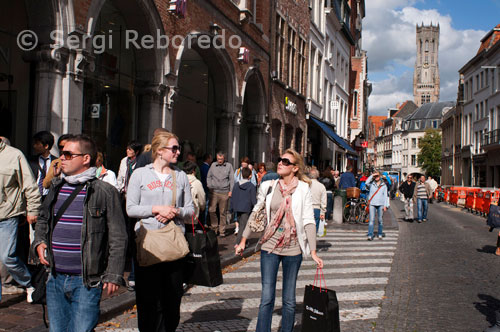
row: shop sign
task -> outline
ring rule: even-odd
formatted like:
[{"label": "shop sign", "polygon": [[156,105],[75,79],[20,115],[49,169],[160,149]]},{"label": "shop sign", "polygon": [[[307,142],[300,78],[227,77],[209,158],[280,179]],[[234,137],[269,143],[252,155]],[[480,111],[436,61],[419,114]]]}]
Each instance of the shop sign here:
[{"label": "shop sign", "polygon": [[368,146],[368,142],[366,141],[362,141],[361,144],[362,149],[363,148],[367,148]]},{"label": "shop sign", "polygon": [[100,111],[101,105],[99,104],[91,104],[90,109],[90,117],[94,119],[99,119],[100,115]]},{"label": "shop sign", "polygon": [[297,115],[298,111],[297,112],[297,107],[296,103],[292,102],[288,97],[285,97],[285,110],[295,115]]},{"label": "shop sign", "polygon": [[237,60],[241,63],[248,64],[249,62],[250,56],[250,50],[244,47],[241,47],[240,46]]},{"label": "shop sign", "polygon": [[169,11],[181,17],[185,17],[187,4],[187,0],[172,0],[170,1],[169,2]]}]

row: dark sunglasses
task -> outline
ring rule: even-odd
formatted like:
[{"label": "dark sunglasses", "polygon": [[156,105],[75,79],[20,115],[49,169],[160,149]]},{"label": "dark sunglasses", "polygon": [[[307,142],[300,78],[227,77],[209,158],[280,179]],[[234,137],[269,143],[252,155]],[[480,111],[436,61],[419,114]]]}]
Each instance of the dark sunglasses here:
[{"label": "dark sunglasses", "polygon": [[175,146],[168,147],[164,147],[164,148],[172,151],[173,154],[174,152],[174,154],[181,151],[181,147],[177,145],[173,145]]},{"label": "dark sunglasses", "polygon": [[296,164],[291,162],[288,158],[280,158],[282,157],[278,158],[278,163],[282,162],[282,165],[286,166],[293,165],[295,166]]},{"label": "dark sunglasses", "polygon": [[62,158],[63,156],[65,160],[71,160],[76,156],[82,156],[86,155],[84,154],[79,153],[81,154],[72,153],[69,151],[62,151],[61,154]]}]

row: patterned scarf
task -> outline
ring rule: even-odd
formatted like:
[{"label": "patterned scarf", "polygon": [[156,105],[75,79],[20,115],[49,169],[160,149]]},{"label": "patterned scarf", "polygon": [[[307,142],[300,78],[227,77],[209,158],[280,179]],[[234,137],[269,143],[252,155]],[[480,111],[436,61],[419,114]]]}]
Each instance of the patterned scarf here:
[{"label": "patterned scarf", "polygon": [[263,244],[273,236],[282,223],[283,219],[283,228],[284,230],[277,242],[275,248],[282,248],[286,246],[289,246],[292,240],[297,241],[297,235],[292,209],[292,195],[297,187],[298,185],[298,178],[294,177],[290,184],[286,185],[283,179],[279,179],[279,189],[282,195],[283,199],[279,208],[275,213],[273,218],[267,226],[261,240],[261,244]]}]

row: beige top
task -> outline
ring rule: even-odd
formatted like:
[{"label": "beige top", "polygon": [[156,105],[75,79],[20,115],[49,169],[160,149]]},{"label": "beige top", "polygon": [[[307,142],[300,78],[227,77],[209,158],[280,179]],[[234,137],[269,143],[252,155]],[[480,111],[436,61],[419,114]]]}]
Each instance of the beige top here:
[{"label": "beige top", "polygon": [[[301,249],[298,241],[292,241],[289,246],[281,248],[275,248],[276,243],[282,234],[284,230],[281,224],[280,226],[276,231],[271,238],[262,245],[261,250],[264,250],[270,253],[278,254],[282,256],[295,256],[301,254]],[[305,231],[308,243],[311,251],[316,251],[316,229],[314,224],[307,224],[305,227]],[[271,201],[271,221],[274,217],[275,213],[279,210],[283,197],[280,190],[275,190],[274,194]],[[251,233],[248,222],[242,237],[248,238]]]}]

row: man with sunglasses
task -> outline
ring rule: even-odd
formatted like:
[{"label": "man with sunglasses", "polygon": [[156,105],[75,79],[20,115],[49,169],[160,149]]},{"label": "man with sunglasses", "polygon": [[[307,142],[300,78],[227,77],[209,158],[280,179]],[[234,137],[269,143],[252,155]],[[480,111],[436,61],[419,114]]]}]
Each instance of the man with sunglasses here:
[{"label": "man with sunglasses", "polygon": [[404,201],[405,211],[405,216],[404,220],[407,221],[413,221],[414,216],[413,215],[413,202],[415,187],[416,185],[414,181],[413,183],[413,175],[409,174],[406,181],[402,183],[399,187],[399,191],[404,194],[405,203]]},{"label": "man with sunglasses", "polygon": [[87,136],[81,135],[68,139],[61,154],[61,170],[66,177],[52,181],[48,196],[45,200],[36,226],[35,239],[32,246],[35,250],[42,264],[50,267],[50,274],[46,286],[46,298],[51,331],[92,331],[97,324],[99,316],[99,305],[103,289],[109,294],[115,292],[120,284],[124,285],[123,275],[127,244],[127,231],[118,191],[108,183],[97,180],[95,162],[97,158],[97,149],[95,143]]},{"label": "man with sunglasses", "polygon": [[[225,161],[225,154],[220,150],[216,155],[216,162],[212,163],[207,175],[207,185],[210,192],[209,215],[210,213],[211,228],[215,231],[219,230],[219,234],[223,237],[225,236],[226,216],[229,199],[230,199],[234,184],[234,171],[233,167],[229,162]],[[218,206],[220,217],[219,219],[216,212]]]}]

